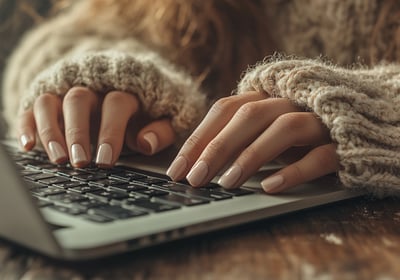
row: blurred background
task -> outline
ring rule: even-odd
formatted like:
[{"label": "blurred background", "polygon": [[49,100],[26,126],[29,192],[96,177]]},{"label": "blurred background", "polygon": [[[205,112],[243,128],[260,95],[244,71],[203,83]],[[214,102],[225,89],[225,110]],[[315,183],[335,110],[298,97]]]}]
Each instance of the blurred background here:
[{"label": "blurred background", "polygon": [[58,0],[0,0],[0,78],[0,92],[1,90],[1,84],[4,68],[8,57],[26,30],[38,24],[41,20],[52,12],[53,3]]}]

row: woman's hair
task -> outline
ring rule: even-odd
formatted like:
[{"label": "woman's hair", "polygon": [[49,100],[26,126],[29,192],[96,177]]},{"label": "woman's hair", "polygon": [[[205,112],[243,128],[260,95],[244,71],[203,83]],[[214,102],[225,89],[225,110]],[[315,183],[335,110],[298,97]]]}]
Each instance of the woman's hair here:
[{"label": "woman's hair", "polygon": [[0,89],[1,86],[3,71],[8,57],[18,42],[23,33],[42,20],[42,16],[46,15],[52,6],[51,0],[0,0],[0,74]]},{"label": "woman's hair", "polygon": [[[127,36],[132,35],[137,36],[151,47],[155,48],[174,62],[188,70],[207,91],[212,99],[223,96],[233,89],[243,70],[275,50],[275,45],[269,34],[265,18],[265,0],[106,0],[88,0],[90,10],[82,11],[80,24],[95,25],[100,17],[113,26],[121,26]],[[382,0],[377,15],[377,20],[372,32],[370,42],[370,57],[366,58],[371,65],[383,60],[392,61],[400,61],[400,0]],[[14,44],[20,34],[29,24],[40,21],[40,15],[48,11],[51,3],[53,14],[79,0],[0,0],[0,32],[0,36],[14,32],[14,36],[8,38],[7,42]],[[2,52],[8,54],[5,50],[0,50],[0,65]],[[107,29],[107,24],[101,27]],[[9,15],[4,18],[3,13]]]},{"label": "woman's hair", "polygon": [[91,13],[85,17],[88,22],[99,16],[108,16],[117,21],[133,34],[152,47],[156,48],[174,62],[188,70],[207,91],[212,99],[226,95],[234,88],[241,73],[248,65],[253,64],[268,54],[273,50],[273,45],[266,30],[262,0],[249,0],[243,1],[229,0],[119,0],[92,0]]}]

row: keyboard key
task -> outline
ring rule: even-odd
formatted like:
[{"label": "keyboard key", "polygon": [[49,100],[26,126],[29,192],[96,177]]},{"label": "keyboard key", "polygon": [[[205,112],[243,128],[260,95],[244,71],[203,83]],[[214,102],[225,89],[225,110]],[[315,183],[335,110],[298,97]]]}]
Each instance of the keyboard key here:
[{"label": "keyboard key", "polygon": [[43,173],[42,172],[38,170],[26,169],[23,170],[22,171],[21,169],[20,174],[24,176],[28,176],[35,175]]},{"label": "keyboard key", "polygon": [[108,204],[103,202],[99,200],[93,199],[87,199],[89,200],[81,201],[77,202],[72,204],[71,207],[73,207],[81,209],[87,211],[88,209],[97,207],[102,206],[108,205]]},{"label": "keyboard key", "polygon": [[52,201],[56,201],[65,204],[70,204],[74,202],[86,200],[88,200],[88,198],[84,196],[77,193],[60,193],[62,194],[50,195],[49,194],[48,199]]},{"label": "keyboard key", "polygon": [[88,182],[89,181],[95,181],[105,179],[108,177],[104,174],[100,173],[93,174],[89,173],[86,174],[81,174],[73,176],[74,179],[80,180]]},{"label": "keyboard key", "polygon": [[124,199],[128,197],[128,194],[111,190],[102,190],[100,191],[93,192],[86,194],[89,196],[102,201],[119,200],[120,200]]},{"label": "keyboard key", "polygon": [[126,182],[126,184],[115,185],[110,187],[110,188],[118,191],[129,192],[140,191],[149,189],[148,187],[143,185],[130,183]]},{"label": "keyboard key", "polygon": [[49,185],[61,183],[70,182],[70,179],[69,179],[65,177],[60,176],[57,176],[53,177],[40,180],[37,182],[47,185]]},{"label": "keyboard key", "polygon": [[90,184],[94,184],[102,187],[115,186],[123,185],[127,185],[130,184],[126,181],[123,181],[115,179],[111,179],[105,178],[107,179],[97,180],[94,182],[90,182]]},{"label": "keyboard key", "polygon": [[143,174],[142,174],[127,170],[125,170],[121,173],[110,175],[110,178],[114,178],[122,180],[129,181],[137,180],[147,178],[147,176]]},{"label": "keyboard key", "polygon": [[165,183],[168,182],[167,180],[159,178],[151,177],[147,177],[142,179],[137,179],[138,183],[143,183],[147,185],[157,185],[161,183]]},{"label": "keyboard key", "polygon": [[181,208],[179,207],[181,206],[173,205],[172,205],[165,203],[143,199],[128,199],[124,201],[124,206],[134,206],[150,210],[156,212],[160,212],[172,210]]},{"label": "keyboard key", "polygon": [[78,176],[84,174],[91,174],[86,172],[85,172],[81,170],[65,167],[61,167],[57,169],[57,173],[63,176],[71,177],[76,176]]},{"label": "keyboard key", "polygon": [[25,178],[32,181],[37,181],[46,179],[51,178],[56,176],[54,174],[46,173],[39,173],[41,174],[37,174],[23,177]]},{"label": "keyboard key", "polygon": [[30,189],[34,189],[38,188],[36,189],[43,188],[47,188],[48,186],[42,184],[37,182],[25,180],[25,185]]},{"label": "keyboard key", "polygon": [[169,182],[167,183],[162,185],[162,187],[174,192],[185,195],[191,197],[195,196],[211,200],[222,200],[232,198],[232,195],[225,193],[217,191],[215,191],[212,189],[200,188],[196,188],[188,186],[183,184],[173,182]]},{"label": "keyboard key", "polygon": [[48,187],[46,188],[37,188],[31,189],[31,193],[37,196],[44,197],[51,195],[53,195],[65,193],[65,190],[64,190],[60,188],[54,187]]},{"label": "keyboard key", "polygon": [[152,188],[147,188],[149,189],[139,190],[132,193],[137,193],[145,196],[148,197],[163,196],[168,194],[168,192],[166,191],[156,189]]},{"label": "keyboard key", "polygon": [[77,181],[66,181],[68,182],[57,183],[53,185],[60,188],[68,189],[71,188],[84,186],[88,186],[88,184],[83,182]]},{"label": "keyboard key", "polygon": [[188,197],[171,193],[171,194],[157,198],[157,200],[166,202],[175,203],[186,206],[193,206],[197,205],[206,204],[210,202],[211,201],[199,198]]},{"label": "keyboard key", "polygon": [[97,186],[86,184],[84,182],[84,184],[77,186],[69,188],[68,190],[80,193],[87,193],[100,192],[105,190]]},{"label": "keyboard key", "polygon": [[50,208],[57,211],[67,214],[72,215],[79,215],[84,213],[86,212],[80,209],[57,205],[54,205],[49,207]]}]

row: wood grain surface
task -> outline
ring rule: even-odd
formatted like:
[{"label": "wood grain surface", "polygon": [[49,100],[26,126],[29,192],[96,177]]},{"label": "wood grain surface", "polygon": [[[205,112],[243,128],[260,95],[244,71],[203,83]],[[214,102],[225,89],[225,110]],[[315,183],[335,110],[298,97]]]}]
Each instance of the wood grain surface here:
[{"label": "wood grain surface", "polygon": [[17,247],[0,240],[0,279],[77,279],[249,279],[377,279],[381,280],[400,279],[400,199],[390,198],[379,200],[368,198],[359,198],[303,211],[235,228],[167,244],[153,248],[86,263],[73,264],[54,261]]}]

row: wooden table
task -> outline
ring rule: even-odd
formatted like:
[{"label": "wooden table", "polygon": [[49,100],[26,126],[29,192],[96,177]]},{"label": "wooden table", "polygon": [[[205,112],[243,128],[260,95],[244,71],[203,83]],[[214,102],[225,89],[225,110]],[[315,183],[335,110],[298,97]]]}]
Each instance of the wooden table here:
[{"label": "wooden table", "polygon": [[0,279],[94,279],[262,279],[377,279],[381,280],[400,279],[400,199],[389,198],[378,200],[367,198],[358,198],[267,220],[248,225],[136,252],[88,263],[68,264],[50,260],[4,242],[0,242]]}]

